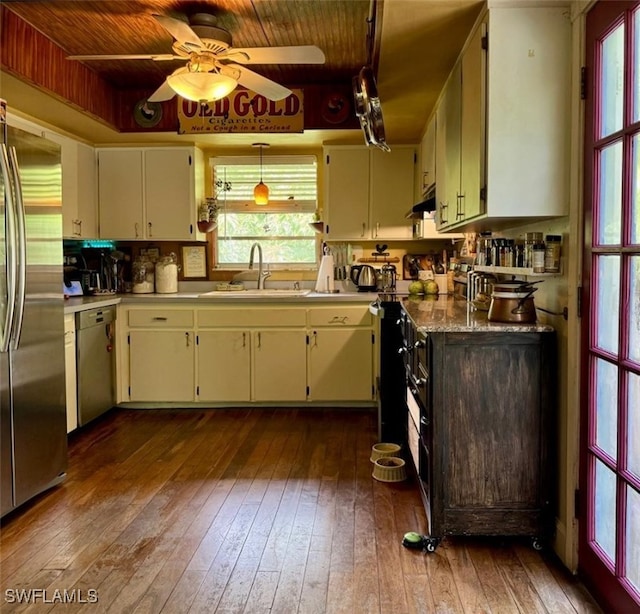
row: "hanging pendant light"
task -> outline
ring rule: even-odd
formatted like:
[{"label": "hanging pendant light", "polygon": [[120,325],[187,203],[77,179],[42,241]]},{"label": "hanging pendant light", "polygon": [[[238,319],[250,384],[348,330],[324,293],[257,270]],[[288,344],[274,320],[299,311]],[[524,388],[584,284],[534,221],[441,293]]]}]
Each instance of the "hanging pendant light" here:
[{"label": "hanging pendant light", "polygon": [[262,174],[262,152],[263,148],[270,146],[265,143],[254,143],[253,147],[260,147],[260,182],[255,186],[254,191],[254,201],[256,205],[264,205],[268,204],[269,200],[269,189],[267,185],[263,183]]}]

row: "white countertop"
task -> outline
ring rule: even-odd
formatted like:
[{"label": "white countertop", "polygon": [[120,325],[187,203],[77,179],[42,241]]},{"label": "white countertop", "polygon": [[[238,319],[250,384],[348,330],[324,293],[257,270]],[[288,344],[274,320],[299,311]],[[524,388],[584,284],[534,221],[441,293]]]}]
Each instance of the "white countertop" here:
[{"label": "white countertop", "polygon": [[106,296],[92,296],[72,297],[65,300],[65,314],[72,314],[80,311],[120,304],[142,304],[146,302],[153,304],[166,304],[191,303],[199,305],[210,304],[231,303],[256,304],[291,303],[312,305],[326,303],[344,302],[361,303],[370,303],[378,299],[378,293],[372,292],[356,292],[324,293],[310,292],[302,296],[269,294],[262,296],[250,293],[243,297],[240,293],[231,293],[221,291],[205,295],[194,292],[181,292],[169,294],[125,294]]}]

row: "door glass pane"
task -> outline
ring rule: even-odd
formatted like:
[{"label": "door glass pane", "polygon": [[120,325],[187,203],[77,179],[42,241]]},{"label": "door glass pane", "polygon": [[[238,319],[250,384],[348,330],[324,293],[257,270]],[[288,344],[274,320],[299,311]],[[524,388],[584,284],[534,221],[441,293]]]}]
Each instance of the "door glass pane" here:
[{"label": "door glass pane", "polygon": [[605,136],[622,128],[623,114],[624,55],[624,25],[622,24],[615,28],[602,42],[601,91],[601,98],[600,137]]},{"label": "door glass pane", "polygon": [[621,241],[622,182],[622,157],[623,151],[622,142],[618,141],[605,148],[600,152],[599,172],[600,185],[599,200],[597,204],[597,224],[595,229],[594,244],[599,245],[618,245]]},{"label": "door glass pane", "polygon": [[627,421],[628,435],[627,442],[628,440],[627,469],[640,478],[640,376],[636,375],[632,373],[628,373],[627,386],[627,410],[628,414]]},{"label": "door glass pane", "polygon": [[[633,159],[632,162],[632,189],[631,208],[630,231],[630,242],[635,245],[640,244],[640,150],[640,135],[636,134],[632,140]],[[636,72],[640,76],[640,65]]]},{"label": "door glass pane", "polygon": [[629,358],[635,362],[640,364],[640,256],[632,256],[629,260],[629,270],[630,274],[629,283],[629,322],[628,351]]},{"label": "door glass pane", "polygon": [[620,257],[616,255],[596,256],[596,268],[597,279],[594,284],[596,308],[595,333],[595,346],[613,354],[618,354],[619,302],[620,272]]},{"label": "door glass pane", "polygon": [[617,366],[600,359],[596,359],[595,388],[595,427],[596,433],[595,442],[597,446],[610,455],[613,459],[617,459],[617,409],[618,387],[618,373]]},{"label": "door glass pane", "polygon": [[636,590],[640,590],[640,494],[627,485],[626,535],[625,537],[626,547],[626,577],[632,583]]},{"label": "door glass pane", "polygon": [[637,69],[640,67],[640,31],[639,12],[635,11],[633,14],[633,34],[634,38],[633,47],[633,65],[634,69],[633,80],[633,122],[640,120],[640,70]]},{"label": "door glass pane", "polygon": [[615,533],[616,485],[616,481],[615,474],[611,471],[600,461],[596,460],[595,483],[594,494],[595,532],[594,539],[604,551],[612,563],[615,559]]}]

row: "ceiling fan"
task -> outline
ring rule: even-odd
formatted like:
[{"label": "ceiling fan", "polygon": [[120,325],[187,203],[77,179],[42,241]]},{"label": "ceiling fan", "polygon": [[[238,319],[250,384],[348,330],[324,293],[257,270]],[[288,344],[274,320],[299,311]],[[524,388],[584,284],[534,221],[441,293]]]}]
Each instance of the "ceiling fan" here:
[{"label": "ceiling fan", "polygon": [[301,46],[233,48],[231,33],[216,25],[216,16],[205,13],[197,13],[187,18],[179,18],[155,14],[151,16],[176,39],[172,47],[174,53],[161,54],[107,55],[71,55],[66,59],[77,60],[133,60],[148,59],[156,61],[186,60],[186,65],[175,70],[148,99],[149,103],[169,100],[178,94],[187,99],[202,102],[223,98],[239,84],[271,100],[281,100],[290,95],[291,90],[245,67],[244,64],[322,64],[326,60],[323,51],[314,45]]}]

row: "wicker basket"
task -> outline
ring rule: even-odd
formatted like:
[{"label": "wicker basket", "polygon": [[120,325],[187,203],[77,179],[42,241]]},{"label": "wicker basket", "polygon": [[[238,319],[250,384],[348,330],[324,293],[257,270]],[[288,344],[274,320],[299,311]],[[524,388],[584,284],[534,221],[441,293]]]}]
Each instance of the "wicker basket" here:
[{"label": "wicker basket", "polygon": [[374,445],[373,444],[372,448],[370,460],[373,464],[378,458],[393,456],[397,456],[400,451],[401,447],[400,445],[393,443],[378,443]]},{"label": "wicker basket", "polygon": [[405,461],[399,457],[386,456],[378,459],[374,462],[373,477],[375,479],[382,482],[398,482],[406,479],[406,472]]}]

